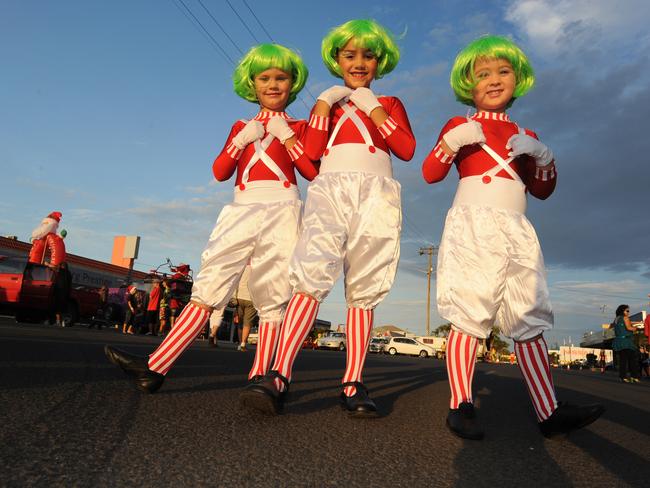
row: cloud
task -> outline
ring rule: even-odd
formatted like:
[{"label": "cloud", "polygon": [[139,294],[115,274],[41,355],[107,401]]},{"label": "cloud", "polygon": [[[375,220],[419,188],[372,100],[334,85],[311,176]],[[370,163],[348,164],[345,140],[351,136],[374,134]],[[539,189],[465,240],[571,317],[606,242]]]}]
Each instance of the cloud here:
[{"label": "cloud", "polygon": [[605,0],[516,0],[510,4],[506,11],[505,19],[513,24],[527,39],[529,45],[538,52],[550,55],[576,48],[576,43],[581,46],[598,45],[605,48],[613,42],[626,42],[631,39],[646,45],[648,40],[647,26],[650,19],[650,3],[644,0],[628,0],[622,3]]}]

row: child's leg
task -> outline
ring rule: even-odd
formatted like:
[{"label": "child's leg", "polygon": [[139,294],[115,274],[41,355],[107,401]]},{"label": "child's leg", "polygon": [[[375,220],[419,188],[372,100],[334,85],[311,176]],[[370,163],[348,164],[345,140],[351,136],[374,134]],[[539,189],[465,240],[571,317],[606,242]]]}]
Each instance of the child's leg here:
[{"label": "child's leg", "polygon": [[[362,374],[368,349],[373,322],[374,313],[373,310],[366,310],[359,308],[349,308],[347,316],[346,329],[347,343],[346,354],[347,358],[346,369],[342,382],[362,382]],[[353,386],[347,386],[344,390],[345,396],[352,396],[356,394],[356,388]]]},{"label": "child's leg", "polygon": [[548,351],[547,344],[541,334],[527,341],[515,341],[515,351],[520,369],[527,385],[530,396],[539,422],[546,420],[553,412],[557,406],[557,402],[548,357]]},{"label": "child's leg", "polygon": [[473,403],[472,390],[472,385],[477,353],[478,339],[452,328],[448,337],[446,351],[446,362],[450,388],[451,392],[450,409],[458,409],[461,403]]},{"label": "child's leg", "polygon": [[268,373],[269,368],[278,343],[279,333],[281,325],[281,321],[265,321],[260,319],[260,323],[258,329],[258,340],[254,362],[247,379],[251,379],[256,376],[262,376]]},{"label": "child's leg", "polygon": [[[305,339],[311,330],[318,313],[319,303],[316,299],[308,295],[295,294],[289,302],[280,334],[280,339],[275,361],[272,369],[278,371],[281,375],[290,380],[294,361]],[[284,390],[284,384],[276,379],[276,386],[280,392]]]},{"label": "child's leg", "polygon": [[165,375],[171,367],[175,361],[194,340],[198,334],[202,331],[211,313],[211,309],[207,306],[196,303],[190,302],[183,310],[176,321],[176,325],[159,346],[149,357],[148,365],[150,370]]},{"label": "child's leg", "polygon": [[[348,309],[346,330],[347,336],[347,364],[342,383],[357,381],[361,382],[374,316],[374,308],[383,300],[390,290],[394,281],[400,253],[401,208],[399,184],[392,179],[359,173],[349,178],[350,193],[362,195],[359,201],[354,200],[349,203],[350,223],[344,254],[345,286]],[[356,387],[347,385],[344,390],[345,395],[349,397],[356,394]]]}]

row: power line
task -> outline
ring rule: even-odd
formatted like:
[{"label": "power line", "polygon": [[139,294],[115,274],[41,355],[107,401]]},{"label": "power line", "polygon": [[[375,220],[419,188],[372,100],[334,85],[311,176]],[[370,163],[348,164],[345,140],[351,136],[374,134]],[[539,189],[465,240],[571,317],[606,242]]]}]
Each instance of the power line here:
[{"label": "power line", "polygon": [[208,9],[201,0],[197,0],[198,2],[210,17],[213,21],[219,28],[222,32],[229,40],[234,47],[243,55],[244,54],[243,52],[221,25]]},{"label": "power line", "polygon": [[615,298],[628,299],[630,298],[630,295],[621,295],[602,293],[591,291],[586,291],[567,288],[561,286],[555,285],[551,285],[550,288],[553,288],[571,292],[594,296],[602,296]]},{"label": "power line", "polygon": [[[260,20],[245,0],[242,0],[244,4],[248,9],[262,29],[273,43],[276,42]],[[310,90],[308,86],[305,84],[304,88],[306,92],[310,95],[312,100],[315,102],[316,98]],[[302,96],[298,96],[309,112],[311,111],[311,107],[307,105]],[[246,25],[246,23],[238,16],[244,25]],[[249,31],[253,36],[257,41],[257,39],[252,33],[249,28]],[[227,0],[229,4],[231,3]]]},{"label": "power line", "polygon": [[245,6],[246,6],[257,22],[264,31],[271,41],[271,42],[275,43],[275,41],[268,31],[266,29],[254,12],[250,7],[246,1],[247,0],[242,0]]},{"label": "power line", "polygon": [[253,38],[257,44],[260,44],[261,42],[255,35],[252,31],[247,24],[239,14],[235,8],[234,8],[229,0],[226,0],[226,1],[231,9],[235,14],[238,18],[242,24]]},{"label": "power line", "polygon": [[212,41],[219,49],[220,51],[232,65],[235,65],[235,61],[231,58],[219,43],[208,31],[199,20],[192,12],[183,0],[178,0],[195,21],[201,28],[203,31]]}]

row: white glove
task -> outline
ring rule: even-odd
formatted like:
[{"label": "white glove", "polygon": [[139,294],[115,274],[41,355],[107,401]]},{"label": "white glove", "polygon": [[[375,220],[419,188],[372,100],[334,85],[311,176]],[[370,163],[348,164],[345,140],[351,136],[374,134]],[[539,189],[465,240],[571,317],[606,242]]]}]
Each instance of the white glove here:
[{"label": "white glove", "polygon": [[351,95],[353,90],[345,86],[335,85],[324,91],[318,96],[317,100],[320,100],[326,103],[331,107],[336,103],[342,99]]},{"label": "white glove", "polygon": [[474,120],[469,120],[469,121],[459,125],[448,131],[443,137],[444,141],[453,153],[457,153],[461,147],[486,142],[485,136],[483,133],[481,124]]},{"label": "white glove", "polygon": [[376,108],[382,106],[374,94],[369,88],[363,87],[358,87],[350,96],[350,101],[355,105],[363,112],[368,116],[370,116],[370,113]]},{"label": "white glove", "polygon": [[511,149],[508,156],[517,157],[521,155],[526,154],[534,158],[536,166],[541,167],[546,166],[552,162],[554,158],[552,151],[545,145],[536,139],[525,134],[515,134],[507,141],[506,146],[507,149]]},{"label": "white glove", "polygon": [[256,120],[250,120],[240,132],[232,139],[232,143],[240,150],[242,150],[249,144],[254,141],[263,137],[265,132],[263,124]]},{"label": "white glove", "polygon": [[271,118],[268,122],[266,128],[268,132],[276,138],[283,144],[284,144],[287,139],[289,139],[295,135],[295,133],[289,126],[285,119],[281,117],[277,116]]}]

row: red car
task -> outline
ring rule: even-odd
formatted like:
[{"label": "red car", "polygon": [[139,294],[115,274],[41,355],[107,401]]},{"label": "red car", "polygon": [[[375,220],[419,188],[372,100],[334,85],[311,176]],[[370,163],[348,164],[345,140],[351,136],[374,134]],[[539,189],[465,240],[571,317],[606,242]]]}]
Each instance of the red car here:
[{"label": "red car", "polygon": [[[14,314],[17,322],[23,322],[51,318],[54,306],[54,281],[57,275],[52,269],[45,265],[29,263],[24,258],[2,257],[0,261],[0,310]],[[72,325],[81,318],[91,318],[96,312],[99,305],[99,296],[97,289],[73,285],[67,309],[66,323]]]}]

